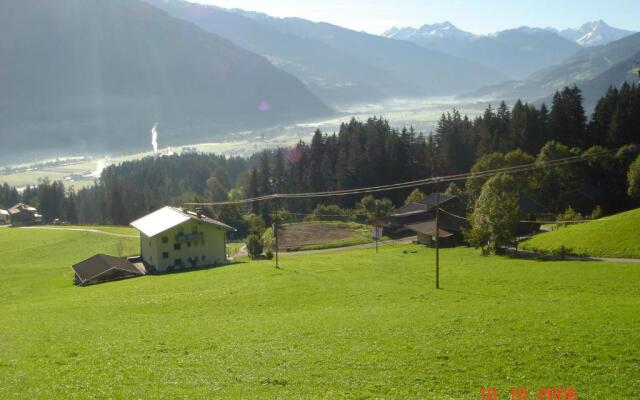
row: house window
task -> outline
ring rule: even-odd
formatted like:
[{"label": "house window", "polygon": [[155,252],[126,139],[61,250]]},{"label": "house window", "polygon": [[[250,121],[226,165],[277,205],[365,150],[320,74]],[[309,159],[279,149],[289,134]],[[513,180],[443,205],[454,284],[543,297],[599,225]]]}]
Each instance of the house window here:
[{"label": "house window", "polygon": [[167,252],[163,252],[162,256],[164,260],[165,259],[168,259],[169,257],[169,253]]},{"label": "house window", "polygon": [[175,266],[180,266],[184,265],[182,263],[182,259],[175,259],[174,262]]},{"label": "house window", "polygon": [[181,244],[179,243],[175,243],[174,246],[174,250],[180,250],[181,248]]},{"label": "house window", "polygon": [[168,237],[162,237],[162,243],[164,244],[168,243]]},{"label": "house window", "polygon": [[204,263],[205,259],[205,256],[203,256],[205,255],[201,256],[201,261],[203,261]]},{"label": "house window", "polygon": [[187,247],[191,247],[191,242],[187,242]]}]

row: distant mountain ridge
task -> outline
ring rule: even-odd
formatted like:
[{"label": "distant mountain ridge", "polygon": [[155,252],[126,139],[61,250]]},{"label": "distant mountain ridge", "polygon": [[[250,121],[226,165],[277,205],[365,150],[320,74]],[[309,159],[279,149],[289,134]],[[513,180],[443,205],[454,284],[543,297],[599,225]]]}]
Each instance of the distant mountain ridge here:
[{"label": "distant mountain ridge", "polygon": [[637,82],[637,63],[640,59],[640,32],[605,45],[585,48],[560,65],[547,68],[531,75],[525,79],[494,85],[469,93],[465,97],[475,98],[480,97],[491,99],[515,100],[519,98],[531,101],[541,99],[548,100],[553,93],[565,86],[576,85],[583,90],[586,108],[591,109],[609,86],[620,86],[624,81]]},{"label": "distant mountain ridge", "polygon": [[144,0],[164,10],[172,16],[186,20],[207,31],[224,37],[241,46],[266,57],[275,65],[293,74],[300,79],[317,95],[330,104],[347,104],[357,102],[366,102],[395,97],[421,97],[458,94],[466,88],[478,88],[488,83],[496,83],[508,78],[498,71],[475,62],[424,48],[411,43],[392,40],[323,23],[316,23],[298,18],[276,18],[260,13],[235,9],[228,9],[177,0]]},{"label": "distant mountain ridge", "polygon": [[461,30],[449,22],[425,25],[417,29],[413,28],[394,28],[384,33],[384,37],[412,42],[426,48],[443,52],[462,58],[468,59],[497,70],[513,78],[523,78],[536,71],[563,61],[580,50],[580,46],[562,37],[558,34],[544,29],[537,28],[523,27],[501,31],[491,35],[477,35]]},{"label": "distant mountain ridge", "polygon": [[35,151],[40,153],[57,150],[116,151],[150,146],[150,129],[159,122],[161,142],[170,144],[211,137],[220,133],[328,116],[334,113],[293,76],[276,68],[267,60],[244,49],[221,37],[202,31],[193,25],[171,17],[162,11],[136,0],[61,0],[51,1],[29,0],[0,0],[0,88],[0,154]]}]

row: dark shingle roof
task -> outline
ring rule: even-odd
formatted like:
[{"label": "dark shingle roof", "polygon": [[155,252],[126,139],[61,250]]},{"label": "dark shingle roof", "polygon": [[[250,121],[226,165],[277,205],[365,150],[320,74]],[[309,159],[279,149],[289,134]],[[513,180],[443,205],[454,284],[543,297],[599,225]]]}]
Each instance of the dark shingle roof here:
[{"label": "dark shingle roof", "polygon": [[98,254],[72,266],[81,283],[88,283],[111,271],[115,273],[116,276],[124,277],[134,275],[143,275],[143,273],[130,262],[128,260],[102,254]]},{"label": "dark shingle roof", "polygon": [[[415,224],[407,225],[406,228],[412,231],[423,234],[431,236],[435,236],[436,228],[436,224],[435,220],[430,220],[432,221],[428,221]],[[444,238],[453,236],[453,234],[441,228],[439,230],[439,237]]]}]

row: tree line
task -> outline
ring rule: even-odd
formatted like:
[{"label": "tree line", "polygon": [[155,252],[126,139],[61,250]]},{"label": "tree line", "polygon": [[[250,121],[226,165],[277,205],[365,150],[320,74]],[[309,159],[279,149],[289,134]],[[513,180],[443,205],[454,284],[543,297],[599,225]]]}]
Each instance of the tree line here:
[{"label": "tree line", "polygon": [[[473,119],[462,115],[456,110],[442,115],[433,134],[425,135],[411,128],[393,129],[385,118],[372,117],[364,121],[353,120],[342,124],[337,132],[329,134],[317,130],[309,143],[301,142],[292,147],[263,151],[247,159],[209,154],[189,154],[166,157],[151,157],[106,168],[94,186],[75,191],[59,182],[46,181],[21,193],[7,185],[0,186],[0,206],[8,207],[20,200],[38,207],[48,222],[57,218],[84,224],[106,224],[125,225],[135,219],[167,204],[180,205],[186,202],[220,201],[254,197],[276,193],[295,193],[327,191],[382,185],[462,172],[480,172],[484,170],[594,153],[640,142],[640,86],[625,84],[619,89],[611,88],[598,103],[589,120],[582,105],[582,94],[576,86],[556,92],[550,109],[517,101],[511,109],[503,102],[495,109],[489,105],[483,114]],[[635,147],[627,146],[615,154],[580,164],[546,169],[542,172],[513,176],[518,188],[543,204],[553,213],[561,212],[570,204],[586,213],[597,205],[609,213],[639,204],[630,195],[630,169],[636,156]],[[361,195],[336,198],[282,200],[278,203],[254,203],[245,207],[217,207],[205,211],[248,231],[247,214],[255,215],[268,225],[276,207],[294,213],[313,213],[318,207],[330,205],[353,209],[363,199]],[[410,190],[376,194],[387,199],[390,205],[402,205]],[[462,186],[467,193],[478,198],[483,181],[474,179]]]}]

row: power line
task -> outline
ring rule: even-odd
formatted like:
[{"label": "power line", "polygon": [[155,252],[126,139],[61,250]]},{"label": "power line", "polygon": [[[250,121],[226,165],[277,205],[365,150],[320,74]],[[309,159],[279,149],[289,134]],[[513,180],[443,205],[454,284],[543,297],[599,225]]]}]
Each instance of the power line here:
[{"label": "power line", "polygon": [[566,165],[586,161],[603,157],[618,152],[619,148],[597,153],[573,156],[560,159],[532,163],[519,166],[499,168],[485,171],[434,177],[411,181],[385,185],[361,188],[319,192],[274,194],[238,200],[233,200],[218,202],[194,203],[184,203],[185,206],[218,206],[247,204],[260,201],[266,201],[276,199],[288,199],[334,197],[396,190],[437,183],[452,182],[463,180],[487,178],[502,173],[519,173],[528,172],[540,169]]}]

